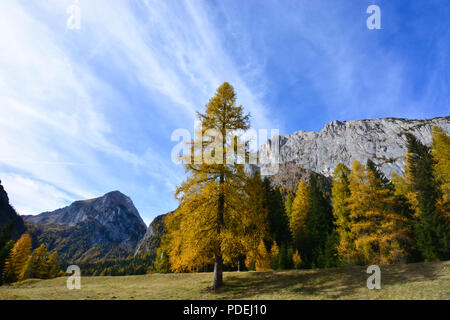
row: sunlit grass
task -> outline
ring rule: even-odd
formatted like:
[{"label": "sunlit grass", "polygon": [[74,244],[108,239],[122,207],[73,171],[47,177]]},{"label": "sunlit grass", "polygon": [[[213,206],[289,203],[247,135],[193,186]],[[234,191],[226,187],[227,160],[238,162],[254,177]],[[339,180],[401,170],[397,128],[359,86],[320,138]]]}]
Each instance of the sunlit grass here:
[{"label": "sunlit grass", "polygon": [[67,290],[66,285],[67,278],[60,278],[49,280],[28,280],[8,286],[0,286],[0,299],[189,299],[450,299],[450,261],[445,262],[409,264],[405,265],[381,266],[381,290],[368,290],[366,286],[367,275],[365,267],[347,267],[338,269],[316,270],[298,270],[263,272],[225,272],[224,277],[225,285],[217,294],[207,289],[212,279],[212,273],[174,274],[155,274],[139,276],[105,277],[81,277],[81,290]]}]

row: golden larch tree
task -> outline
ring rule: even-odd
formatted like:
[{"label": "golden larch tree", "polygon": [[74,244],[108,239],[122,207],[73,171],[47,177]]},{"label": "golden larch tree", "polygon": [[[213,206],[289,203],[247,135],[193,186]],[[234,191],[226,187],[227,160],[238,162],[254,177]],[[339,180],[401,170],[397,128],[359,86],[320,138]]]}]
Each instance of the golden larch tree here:
[{"label": "golden larch tree", "polygon": [[49,268],[48,261],[48,252],[46,246],[42,244],[33,251],[28,261],[26,269],[24,275],[24,279],[29,278],[45,279],[48,278],[48,272]]},{"label": "golden larch tree", "polygon": [[365,166],[354,160],[350,177],[349,189],[351,194],[349,200],[350,217],[352,221],[351,231],[354,237],[354,245],[358,262],[365,264],[387,264],[404,262],[406,257],[406,252],[403,247],[403,244],[409,241],[408,236],[410,232],[408,228],[408,219],[394,211],[395,204],[393,196],[390,189],[384,186],[381,180],[377,178],[373,172],[366,170]]},{"label": "golden larch tree", "polygon": [[4,278],[11,282],[18,281],[22,280],[24,276],[26,269],[31,253],[32,244],[32,240],[29,234],[25,232],[15,244],[11,251],[10,255],[7,259],[5,263],[4,270]]},{"label": "golden larch tree", "polygon": [[[237,162],[240,154],[237,150],[240,140],[239,134],[249,129],[249,115],[243,115],[243,107],[236,104],[236,95],[232,86],[225,82],[218,89],[207,105],[205,113],[197,113],[201,124],[201,130],[196,130],[197,139],[190,144],[191,153],[184,156],[187,179],[176,191],[176,197],[180,203],[180,207],[166,218],[168,232],[166,236],[171,267],[174,272],[195,271],[199,266],[214,263],[213,290],[220,288],[223,282],[222,270],[224,261],[229,262],[234,260],[243,250],[254,246],[255,238],[260,242],[266,228],[265,219],[266,212],[256,209],[262,206],[262,200],[249,201],[249,194],[257,185],[249,186],[249,180],[244,171],[243,159]],[[231,131],[233,136],[228,135]]]},{"label": "golden larch tree", "polygon": [[301,243],[307,236],[307,228],[306,223],[307,215],[309,207],[308,192],[307,186],[305,182],[301,181],[298,185],[296,194],[294,200],[292,204],[292,209],[290,223],[291,232],[295,242],[296,242],[298,246],[300,241]]},{"label": "golden larch tree", "polygon": [[351,171],[348,167],[339,162],[334,171],[332,187],[332,195],[333,213],[335,221],[336,230],[339,236],[339,244],[337,249],[340,260],[345,263],[352,263],[355,255],[354,248],[354,238],[351,231],[352,221],[350,217],[350,210],[348,204],[350,196],[349,180]]},{"label": "golden larch tree", "polygon": [[293,252],[292,261],[295,269],[299,269],[301,265],[302,261],[301,257],[298,251],[299,250],[295,250],[294,254]]},{"label": "golden larch tree", "polygon": [[48,258],[48,278],[53,279],[51,278],[55,278],[59,276],[61,272],[61,269],[58,255],[57,251],[54,251]]},{"label": "golden larch tree", "polygon": [[263,240],[261,238],[257,251],[255,264],[255,268],[257,271],[261,271],[270,270],[270,255],[268,252]]}]

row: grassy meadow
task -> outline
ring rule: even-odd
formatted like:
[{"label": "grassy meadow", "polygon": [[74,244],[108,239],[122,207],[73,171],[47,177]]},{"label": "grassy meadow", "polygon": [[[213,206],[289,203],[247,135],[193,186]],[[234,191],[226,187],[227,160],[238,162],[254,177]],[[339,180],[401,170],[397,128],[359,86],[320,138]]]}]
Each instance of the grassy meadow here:
[{"label": "grassy meadow", "polygon": [[119,299],[450,299],[450,261],[444,262],[381,266],[381,290],[368,290],[366,286],[367,277],[366,268],[355,266],[333,269],[299,270],[259,272],[224,272],[225,286],[217,293],[209,291],[213,273],[169,274],[151,274],[138,276],[102,277],[81,277],[81,290],[67,290],[66,285],[67,277],[45,280],[32,279],[0,287],[0,299],[106,299],[110,300]]}]

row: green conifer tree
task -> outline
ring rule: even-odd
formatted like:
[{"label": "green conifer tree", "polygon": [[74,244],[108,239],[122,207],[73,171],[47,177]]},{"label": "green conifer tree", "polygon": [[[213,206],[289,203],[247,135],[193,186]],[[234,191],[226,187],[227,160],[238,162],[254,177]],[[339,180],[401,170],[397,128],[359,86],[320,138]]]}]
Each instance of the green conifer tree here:
[{"label": "green conifer tree", "polygon": [[438,181],[435,176],[434,166],[435,162],[432,156],[430,148],[421,143],[414,135],[407,133],[407,146],[408,150],[407,157],[407,171],[410,185],[416,194],[417,204],[418,204],[417,219],[414,230],[417,247],[425,261],[432,261],[446,259],[450,259],[450,222],[438,211],[438,204],[442,196],[441,189]]},{"label": "green conifer tree", "polygon": [[308,246],[305,255],[309,261],[319,267],[324,267],[324,263],[320,263],[318,259],[323,253],[327,239],[334,229],[334,224],[332,211],[332,207],[319,187],[317,182],[317,178],[315,174],[311,174],[308,189],[308,195],[309,207],[306,221],[306,225],[308,230]]}]

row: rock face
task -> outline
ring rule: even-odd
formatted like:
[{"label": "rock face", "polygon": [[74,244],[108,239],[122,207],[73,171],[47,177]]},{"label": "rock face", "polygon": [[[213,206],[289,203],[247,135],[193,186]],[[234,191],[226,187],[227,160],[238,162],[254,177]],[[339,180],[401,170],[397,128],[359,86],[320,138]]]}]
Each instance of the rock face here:
[{"label": "rock face", "polygon": [[5,228],[9,229],[6,236],[5,240],[10,239],[17,240],[20,236],[25,230],[25,226],[23,221],[21,217],[17,214],[13,207],[10,205],[9,200],[7,193],[2,186],[0,180],[0,234]]},{"label": "rock face", "polygon": [[67,207],[50,212],[45,212],[35,216],[24,216],[34,237],[41,243],[45,243],[51,251],[56,249],[64,261],[71,262],[83,262],[106,258],[114,258],[127,256],[133,253],[136,246],[146,231],[146,226],[130,198],[115,190],[98,198],[75,202]]},{"label": "rock face", "polygon": [[[331,177],[336,166],[340,161],[351,168],[353,160],[357,160],[364,164],[370,157],[388,178],[393,171],[401,175],[404,171],[404,166],[406,147],[406,140],[405,133],[409,132],[413,134],[421,141],[427,145],[431,144],[433,126],[438,126],[448,133],[450,132],[450,117],[442,117],[428,120],[414,120],[390,118],[342,122],[336,121],[329,123],[319,132],[298,131],[292,134],[279,137],[280,154],[280,164],[289,163],[298,165],[305,169]],[[261,152],[267,152],[272,142],[271,140],[261,148]]]},{"label": "rock face", "polygon": [[167,214],[163,214],[158,216],[152,221],[147,230],[144,236],[139,243],[135,251],[135,255],[142,253],[149,252],[157,249],[160,245],[162,236],[166,233],[166,229],[165,225],[164,220]]}]

